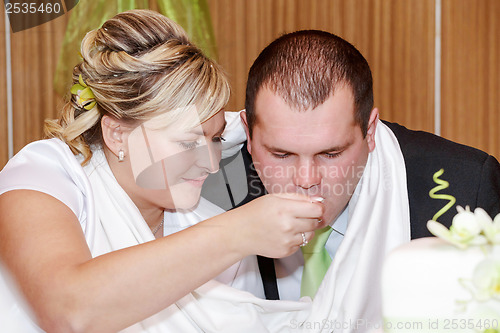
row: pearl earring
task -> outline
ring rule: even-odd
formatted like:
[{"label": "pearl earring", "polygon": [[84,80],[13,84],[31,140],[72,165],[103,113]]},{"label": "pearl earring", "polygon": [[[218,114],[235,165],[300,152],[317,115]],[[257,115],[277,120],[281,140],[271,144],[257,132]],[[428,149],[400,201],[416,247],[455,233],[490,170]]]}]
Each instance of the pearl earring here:
[{"label": "pearl earring", "polygon": [[124,158],[124,152],[121,148],[118,153],[118,160],[119,162],[123,162]]}]

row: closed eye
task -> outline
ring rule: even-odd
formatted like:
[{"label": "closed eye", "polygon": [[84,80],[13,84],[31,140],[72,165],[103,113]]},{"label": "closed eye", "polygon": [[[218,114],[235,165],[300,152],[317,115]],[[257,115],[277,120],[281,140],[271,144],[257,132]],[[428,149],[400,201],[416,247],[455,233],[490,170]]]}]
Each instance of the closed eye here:
[{"label": "closed eye", "polygon": [[201,140],[197,140],[193,141],[180,141],[179,144],[181,147],[187,150],[193,149],[199,146],[201,142],[199,141]]},{"label": "closed eye", "polygon": [[280,159],[284,159],[290,156],[290,154],[286,153],[271,153],[273,157]]},{"label": "closed eye", "polygon": [[323,157],[324,155],[325,157],[330,159],[339,157],[342,153],[344,151],[339,151],[341,152],[337,152],[323,153]]}]

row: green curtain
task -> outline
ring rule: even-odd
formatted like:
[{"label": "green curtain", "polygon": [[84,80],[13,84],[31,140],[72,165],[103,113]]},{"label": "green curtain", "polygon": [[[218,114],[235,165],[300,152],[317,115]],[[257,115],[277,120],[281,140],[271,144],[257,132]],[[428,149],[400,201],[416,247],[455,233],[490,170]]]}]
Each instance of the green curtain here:
[{"label": "green curtain", "polygon": [[[81,61],[80,52],[80,43],[87,32],[99,28],[105,21],[118,13],[132,9],[141,9],[158,8],[159,12],[175,21],[184,28],[194,43],[203,50],[206,56],[217,58],[217,48],[210,16],[207,0],[85,0],[81,0],[71,12],[58,62],[54,79],[54,88],[59,95],[64,95],[68,92],[71,85],[73,67]],[[155,6],[150,6],[150,1],[156,1]]]}]

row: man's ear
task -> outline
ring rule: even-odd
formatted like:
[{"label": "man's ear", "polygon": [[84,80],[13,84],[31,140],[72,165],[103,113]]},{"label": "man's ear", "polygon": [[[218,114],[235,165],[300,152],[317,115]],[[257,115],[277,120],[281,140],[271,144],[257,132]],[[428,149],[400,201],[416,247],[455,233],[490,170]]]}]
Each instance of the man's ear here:
[{"label": "man's ear", "polygon": [[242,122],[244,126],[245,131],[247,138],[247,149],[250,154],[251,154],[251,139],[249,133],[249,129],[247,120],[246,111],[242,111],[241,113],[240,111],[240,117]]},{"label": "man's ear", "polygon": [[127,136],[124,131],[124,128],[121,122],[115,118],[107,115],[104,115],[101,120],[102,135],[104,143],[115,156],[118,156],[120,149],[126,154],[125,150],[127,146],[126,141]]},{"label": "man's ear", "polygon": [[374,150],[376,145],[375,141],[375,137],[376,127],[378,122],[379,116],[379,112],[377,108],[374,108],[371,112],[370,116],[367,130],[367,134],[366,136],[369,149],[370,153]]}]

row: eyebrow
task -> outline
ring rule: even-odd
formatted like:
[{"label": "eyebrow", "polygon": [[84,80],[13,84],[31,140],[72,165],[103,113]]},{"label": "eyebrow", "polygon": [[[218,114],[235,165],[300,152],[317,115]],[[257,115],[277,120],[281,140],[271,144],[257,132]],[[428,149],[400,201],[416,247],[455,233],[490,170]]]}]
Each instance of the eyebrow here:
[{"label": "eyebrow", "polygon": [[[351,143],[353,142],[349,142],[345,144],[340,146],[334,146],[327,149],[326,149],[314,154],[322,154],[326,153],[342,151],[346,149],[353,144]],[[270,146],[268,146],[264,144],[264,147],[269,151],[281,153],[285,153],[294,154],[296,154],[292,152],[281,148]]]}]

